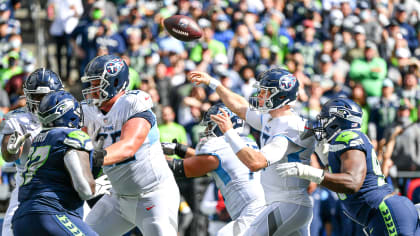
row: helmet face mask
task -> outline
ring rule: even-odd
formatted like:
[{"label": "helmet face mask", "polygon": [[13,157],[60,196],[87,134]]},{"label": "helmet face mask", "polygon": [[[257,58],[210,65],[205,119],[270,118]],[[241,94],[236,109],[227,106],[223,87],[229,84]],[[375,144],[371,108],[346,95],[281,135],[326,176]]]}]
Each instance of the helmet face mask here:
[{"label": "helmet face mask", "polygon": [[261,112],[265,113],[273,109],[274,106],[272,101],[273,97],[280,91],[277,88],[273,87],[269,87],[259,86],[258,83],[254,86],[258,89],[256,94],[255,96],[251,96],[249,100],[251,110],[257,110]]},{"label": "helmet face mask", "polygon": [[288,71],[284,69],[278,68],[274,68],[265,71],[257,76],[257,78],[260,81],[253,86],[257,88],[257,93],[249,98],[250,110],[257,110],[264,113],[268,112],[272,110],[280,108],[286,105],[292,105],[297,98],[299,86],[298,80]]},{"label": "helmet face mask", "polygon": [[[89,105],[94,105],[99,107],[102,103],[108,100],[108,93],[105,89],[109,87],[109,82],[104,78],[104,74],[100,76],[83,76],[81,79],[82,83],[89,83],[90,87],[87,88],[82,90],[82,93],[85,99]],[[105,69],[103,74],[107,73],[106,72]]]},{"label": "helmet face mask", "polygon": [[26,99],[26,104],[29,111],[35,114],[37,112],[41,99],[47,94],[51,92],[59,90],[63,90],[63,85],[61,80],[59,76],[54,72],[48,69],[40,68],[31,73],[25,81],[23,87],[24,96]]},{"label": "helmet face mask", "polygon": [[112,55],[105,55],[103,56],[99,56],[95,58],[87,65],[84,76],[82,76],[81,80],[87,88],[82,90],[84,98],[88,105],[93,105],[99,107],[105,102],[109,100],[119,93],[127,88],[129,81],[128,65],[119,57]]}]

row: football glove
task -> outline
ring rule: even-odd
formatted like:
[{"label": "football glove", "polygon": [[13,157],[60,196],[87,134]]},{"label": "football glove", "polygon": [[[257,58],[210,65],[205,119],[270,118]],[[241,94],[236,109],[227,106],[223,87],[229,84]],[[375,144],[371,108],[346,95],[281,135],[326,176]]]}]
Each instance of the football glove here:
[{"label": "football glove", "polygon": [[281,177],[297,177],[311,181],[316,183],[319,184],[323,181],[324,177],[324,170],[315,168],[311,166],[302,164],[298,162],[289,162],[287,163],[282,163],[277,165],[276,168],[277,174]]},{"label": "football glove", "polygon": [[175,138],[174,140],[173,138],[172,143],[161,143],[162,148],[165,155],[177,155],[183,158],[185,157],[188,147],[189,146],[179,143]]},{"label": "football glove", "polygon": [[319,141],[321,142],[317,142],[317,143],[315,146],[315,152],[321,161],[324,166],[327,166],[328,164],[328,159],[329,147],[329,143],[328,143],[324,141]]},{"label": "football glove", "polygon": [[93,197],[92,198],[96,197],[100,195],[107,194],[109,195],[112,187],[111,183],[109,180],[107,175],[102,175],[102,176],[95,180],[95,193]]},{"label": "football glove", "polygon": [[14,131],[14,133],[10,135],[7,146],[7,151],[11,154],[16,154],[19,152],[20,148],[24,143],[31,135],[30,133],[27,133],[23,135],[18,132],[19,131]]}]

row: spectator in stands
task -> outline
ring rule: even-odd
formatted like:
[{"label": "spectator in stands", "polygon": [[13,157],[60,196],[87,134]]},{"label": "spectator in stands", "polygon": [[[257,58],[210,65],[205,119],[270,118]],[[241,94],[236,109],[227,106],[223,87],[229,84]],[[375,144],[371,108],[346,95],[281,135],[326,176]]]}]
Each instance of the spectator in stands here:
[{"label": "spectator in stands", "polygon": [[409,108],[411,112],[410,113],[410,118],[412,121],[416,121],[418,117],[417,116],[417,108],[416,104],[420,99],[420,86],[417,84],[419,83],[418,79],[414,73],[408,73],[404,75],[403,81],[403,85],[399,91],[397,93],[400,98],[404,100],[404,102]]},{"label": "spectator in stands", "polygon": [[365,90],[368,96],[372,96],[379,97],[381,94],[381,87],[387,73],[387,66],[385,60],[379,57],[376,46],[373,42],[368,42],[364,50],[364,57],[360,59],[355,59],[353,62],[352,60],[349,74],[351,79],[355,82],[360,82]]},{"label": "spectator in stands", "polygon": [[[63,1],[57,0],[49,0],[47,14],[48,12],[48,19],[53,21],[50,28],[50,33],[53,38],[56,48],[56,60],[58,68],[58,73],[64,81],[69,80],[72,52],[70,41],[70,36],[71,34],[78,24],[80,16],[83,14],[83,6],[81,0],[67,0]],[[62,63],[62,50],[64,47],[66,59],[66,64]],[[63,73],[62,66],[65,65],[65,73]]]},{"label": "spectator in stands", "polygon": [[407,18],[406,7],[402,4],[397,4],[395,7],[395,17],[398,22],[403,30],[401,30],[402,36],[403,34],[404,39],[406,39],[408,43],[408,46],[412,52],[415,50],[419,44],[418,40],[417,42],[416,32],[412,26],[406,22]]},{"label": "spectator in stands", "polygon": [[385,136],[388,141],[391,137],[391,134],[395,133],[395,129],[400,130],[394,134],[395,138],[395,145],[390,152],[392,153],[391,158],[393,162],[396,166],[398,170],[405,171],[410,171],[419,170],[420,164],[420,128],[417,124],[413,124],[410,118],[410,109],[406,104],[402,103],[398,109],[397,118],[394,124],[388,128],[385,132]]},{"label": "spectator in stands", "polygon": [[295,49],[299,51],[303,56],[304,60],[305,72],[310,75],[314,75],[315,63],[315,56],[321,51],[322,45],[320,41],[314,37],[315,35],[315,30],[313,21],[309,20],[305,20],[303,23],[304,26],[303,39],[295,44]]},{"label": "spectator in stands", "polygon": [[[188,145],[188,143],[186,131],[184,127],[179,124],[175,122],[175,113],[171,106],[165,106],[162,110],[162,115],[163,123],[158,125],[158,127],[160,135],[160,142],[171,143],[175,141],[173,140],[177,140],[174,142],[180,143],[186,145]],[[174,158],[175,158],[179,159],[180,157],[176,155],[174,155],[169,157]]]},{"label": "spectator in stands", "polygon": [[201,44],[198,44],[191,50],[190,59],[195,62],[200,62],[202,59],[202,54],[208,49],[211,53],[212,58],[219,54],[225,54],[226,56],[226,49],[223,43],[215,39],[214,38],[214,31],[212,28],[211,22],[205,18],[201,18],[198,22],[199,26],[202,28],[203,32],[202,40]]},{"label": "spectator in stands", "polygon": [[394,86],[393,81],[387,78],[383,81],[382,90],[382,94],[378,102],[373,105],[371,109],[368,126],[368,135],[376,151],[378,148],[378,142],[384,138],[384,133],[385,129],[391,125],[395,120],[397,115],[397,111],[400,103],[399,98],[394,91]]}]

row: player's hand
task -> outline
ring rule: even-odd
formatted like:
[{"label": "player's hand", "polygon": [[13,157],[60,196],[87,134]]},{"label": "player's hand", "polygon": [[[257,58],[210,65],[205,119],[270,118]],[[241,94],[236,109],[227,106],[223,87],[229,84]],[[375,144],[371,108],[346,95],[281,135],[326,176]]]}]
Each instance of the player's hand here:
[{"label": "player's hand", "polygon": [[320,169],[315,168],[311,166],[302,164],[298,162],[290,162],[286,163],[282,163],[277,165],[276,168],[277,174],[281,177],[297,177],[311,181],[316,183],[319,184],[321,183],[324,177],[324,171]]},{"label": "player's hand", "polygon": [[188,147],[189,146],[179,143],[175,138],[174,140],[173,138],[172,143],[161,143],[162,148],[165,155],[177,155],[183,158],[185,157]]},{"label": "player's hand", "polygon": [[228,114],[224,110],[220,108],[219,110],[223,113],[222,114],[212,115],[210,117],[218,126],[220,130],[224,133],[233,128],[233,125]]},{"label": "player's hand", "polygon": [[192,82],[196,85],[202,84],[209,85],[211,79],[213,79],[210,75],[204,72],[196,71],[191,71],[187,76],[188,80]]},{"label": "player's hand", "polygon": [[165,155],[175,155],[175,150],[177,143],[170,143],[162,142],[161,144],[163,151]]},{"label": "player's hand", "polygon": [[14,133],[10,135],[7,146],[7,151],[11,154],[16,154],[19,152],[20,148],[29,137],[31,136],[30,133],[27,133],[23,135],[18,132],[19,131],[14,131]]},{"label": "player's hand", "polygon": [[111,183],[108,178],[108,176],[104,174],[104,175],[95,180],[95,192],[94,196],[97,196],[105,194],[110,194],[110,191],[112,187]]}]

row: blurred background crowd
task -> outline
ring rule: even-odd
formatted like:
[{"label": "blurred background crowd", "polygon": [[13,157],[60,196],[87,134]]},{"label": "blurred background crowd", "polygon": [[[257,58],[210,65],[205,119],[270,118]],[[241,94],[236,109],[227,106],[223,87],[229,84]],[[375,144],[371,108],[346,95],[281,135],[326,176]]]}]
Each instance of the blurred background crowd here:
[{"label": "blurred background crowd", "polygon": [[[301,86],[296,112],[314,122],[324,102],[333,97],[342,96],[351,98],[363,107],[363,132],[367,133],[375,147],[385,175],[399,193],[408,196],[415,203],[420,202],[420,173],[420,102],[420,2],[413,0],[303,0],[168,0],[158,1],[136,0],[38,0],[34,1],[0,0],[0,118],[9,111],[24,106],[22,84],[27,75],[37,67],[46,66],[58,72],[68,89],[81,101],[81,76],[87,63],[97,55],[114,54],[121,56],[130,67],[130,89],[140,89],[149,93],[153,100],[162,142],[176,141],[195,147],[203,128],[199,123],[204,112],[220,98],[211,89],[192,86],[186,79],[186,74],[193,70],[206,71],[232,90],[246,97],[253,95],[258,73],[272,66],[284,66],[297,77]],[[213,235],[217,228],[229,221],[220,195],[208,177],[178,181],[185,202],[180,207],[182,216],[180,226],[181,235]],[[315,202],[312,235],[362,235],[361,228],[343,218],[336,196],[327,190],[312,186],[308,189]],[[200,40],[184,43],[169,36],[160,24],[161,20],[175,14],[187,15],[196,20],[204,33]],[[0,198],[7,202],[8,193],[13,185],[9,165],[3,166]],[[258,134],[250,129],[251,134],[258,140]]]}]

